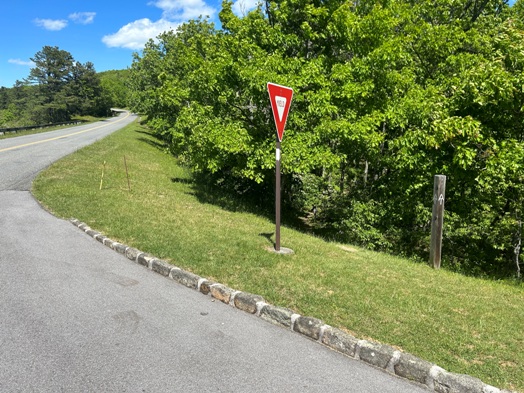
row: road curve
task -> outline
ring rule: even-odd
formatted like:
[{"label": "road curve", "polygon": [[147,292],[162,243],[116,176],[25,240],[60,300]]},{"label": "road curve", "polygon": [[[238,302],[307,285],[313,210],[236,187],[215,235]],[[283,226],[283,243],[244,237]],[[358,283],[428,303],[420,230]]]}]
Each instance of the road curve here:
[{"label": "road curve", "polygon": [[42,133],[0,140],[0,190],[18,190],[29,191],[31,187],[31,182],[38,172],[45,168],[53,162],[75,151],[100,139],[134,121],[137,117],[126,111],[121,112],[119,116],[91,124]]},{"label": "road curve", "polygon": [[384,392],[423,393],[425,389],[330,350],[299,335],[270,324],[161,277],[103,246],[67,222],[54,217],[42,209],[29,192],[32,180],[38,172],[59,158],[108,134],[134,120],[134,116],[124,112],[120,117],[104,122],[47,133],[4,140],[0,142],[0,392],[175,392],[198,391],[237,392]]}]

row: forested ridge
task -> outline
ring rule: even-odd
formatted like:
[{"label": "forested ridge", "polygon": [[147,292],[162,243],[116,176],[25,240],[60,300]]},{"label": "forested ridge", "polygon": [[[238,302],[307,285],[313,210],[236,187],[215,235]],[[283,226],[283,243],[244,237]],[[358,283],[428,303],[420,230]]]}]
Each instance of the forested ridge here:
[{"label": "forested ridge", "polygon": [[71,53],[58,47],[44,46],[32,59],[34,66],[25,80],[16,82],[12,88],[0,87],[0,128],[33,126],[67,121],[76,116],[106,116],[110,114],[110,108],[117,106],[126,107],[126,91],[125,82],[128,71],[108,71],[101,73],[97,73],[93,63],[88,62],[84,64],[76,61]]},{"label": "forested ridge", "polygon": [[524,54],[523,8],[521,0],[512,7],[500,0],[397,0],[348,2],[339,0],[269,0],[242,17],[234,15],[231,1],[223,1],[219,28],[206,19],[193,20],[150,41],[140,54],[136,54],[130,72],[130,104],[133,110],[146,115],[149,126],[168,144],[170,151],[197,172],[242,195],[260,200],[261,205],[270,206],[273,200],[275,130],[265,83],[269,81],[294,88],[294,97],[282,145],[283,193],[287,209],[304,216],[315,206],[317,215],[308,215],[311,230],[326,237],[427,260],[431,219],[433,176],[440,173],[447,176],[443,266],[469,274],[505,277],[520,275],[523,209],[524,126],[523,122],[524,88],[523,78]]}]

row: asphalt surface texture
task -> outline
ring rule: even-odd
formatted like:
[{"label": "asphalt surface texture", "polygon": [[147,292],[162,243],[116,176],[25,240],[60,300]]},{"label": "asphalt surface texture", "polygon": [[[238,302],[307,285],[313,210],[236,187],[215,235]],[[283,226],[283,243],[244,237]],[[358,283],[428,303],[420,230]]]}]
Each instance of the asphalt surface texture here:
[{"label": "asphalt surface texture", "polygon": [[104,246],[66,221],[58,219],[42,209],[29,191],[35,175],[54,161],[130,123],[136,117],[126,112],[115,118],[103,122],[30,136],[0,140],[0,392],[176,392],[199,391],[228,392],[385,392],[419,393],[428,392],[424,388],[333,351],[296,333],[271,324],[158,275]]}]

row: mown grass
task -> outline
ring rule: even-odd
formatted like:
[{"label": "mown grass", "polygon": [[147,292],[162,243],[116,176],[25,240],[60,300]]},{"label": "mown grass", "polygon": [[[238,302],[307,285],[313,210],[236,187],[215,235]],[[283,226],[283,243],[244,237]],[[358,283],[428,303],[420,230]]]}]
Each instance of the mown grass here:
[{"label": "mown grass", "polygon": [[[171,156],[162,152],[144,127],[133,124],[97,143],[77,152],[52,166],[34,182],[34,194],[49,210],[64,218],[76,217],[112,238],[167,260],[187,270],[237,289],[262,295],[269,303],[290,308],[301,314],[321,318],[325,323],[345,329],[356,336],[389,344],[439,365],[449,371],[473,375],[494,386],[524,392],[524,288],[515,284],[470,278],[442,270],[436,271],[423,264],[346,245],[331,243],[288,228],[282,227],[282,246],[292,248],[296,254],[283,257],[267,251],[272,245],[274,225],[268,218],[240,209],[225,209],[216,204],[206,203],[187,171]],[[129,192],[124,164],[125,155],[132,184]],[[99,189],[105,161],[103,189]]]}]

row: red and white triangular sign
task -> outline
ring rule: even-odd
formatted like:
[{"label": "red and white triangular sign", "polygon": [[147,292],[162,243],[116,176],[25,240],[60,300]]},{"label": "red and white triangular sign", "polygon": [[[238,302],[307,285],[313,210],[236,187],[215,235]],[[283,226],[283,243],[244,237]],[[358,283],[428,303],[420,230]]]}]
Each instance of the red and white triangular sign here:
[{"label": "red and white triangular sign", "polygon": [[293,90],[291,88],[283,86],[268,82],[267,87],[269,95],[274,118],[277,131],[278,138],[280,142],[282,141],[284,130],[292,99],[293,94]]}]

